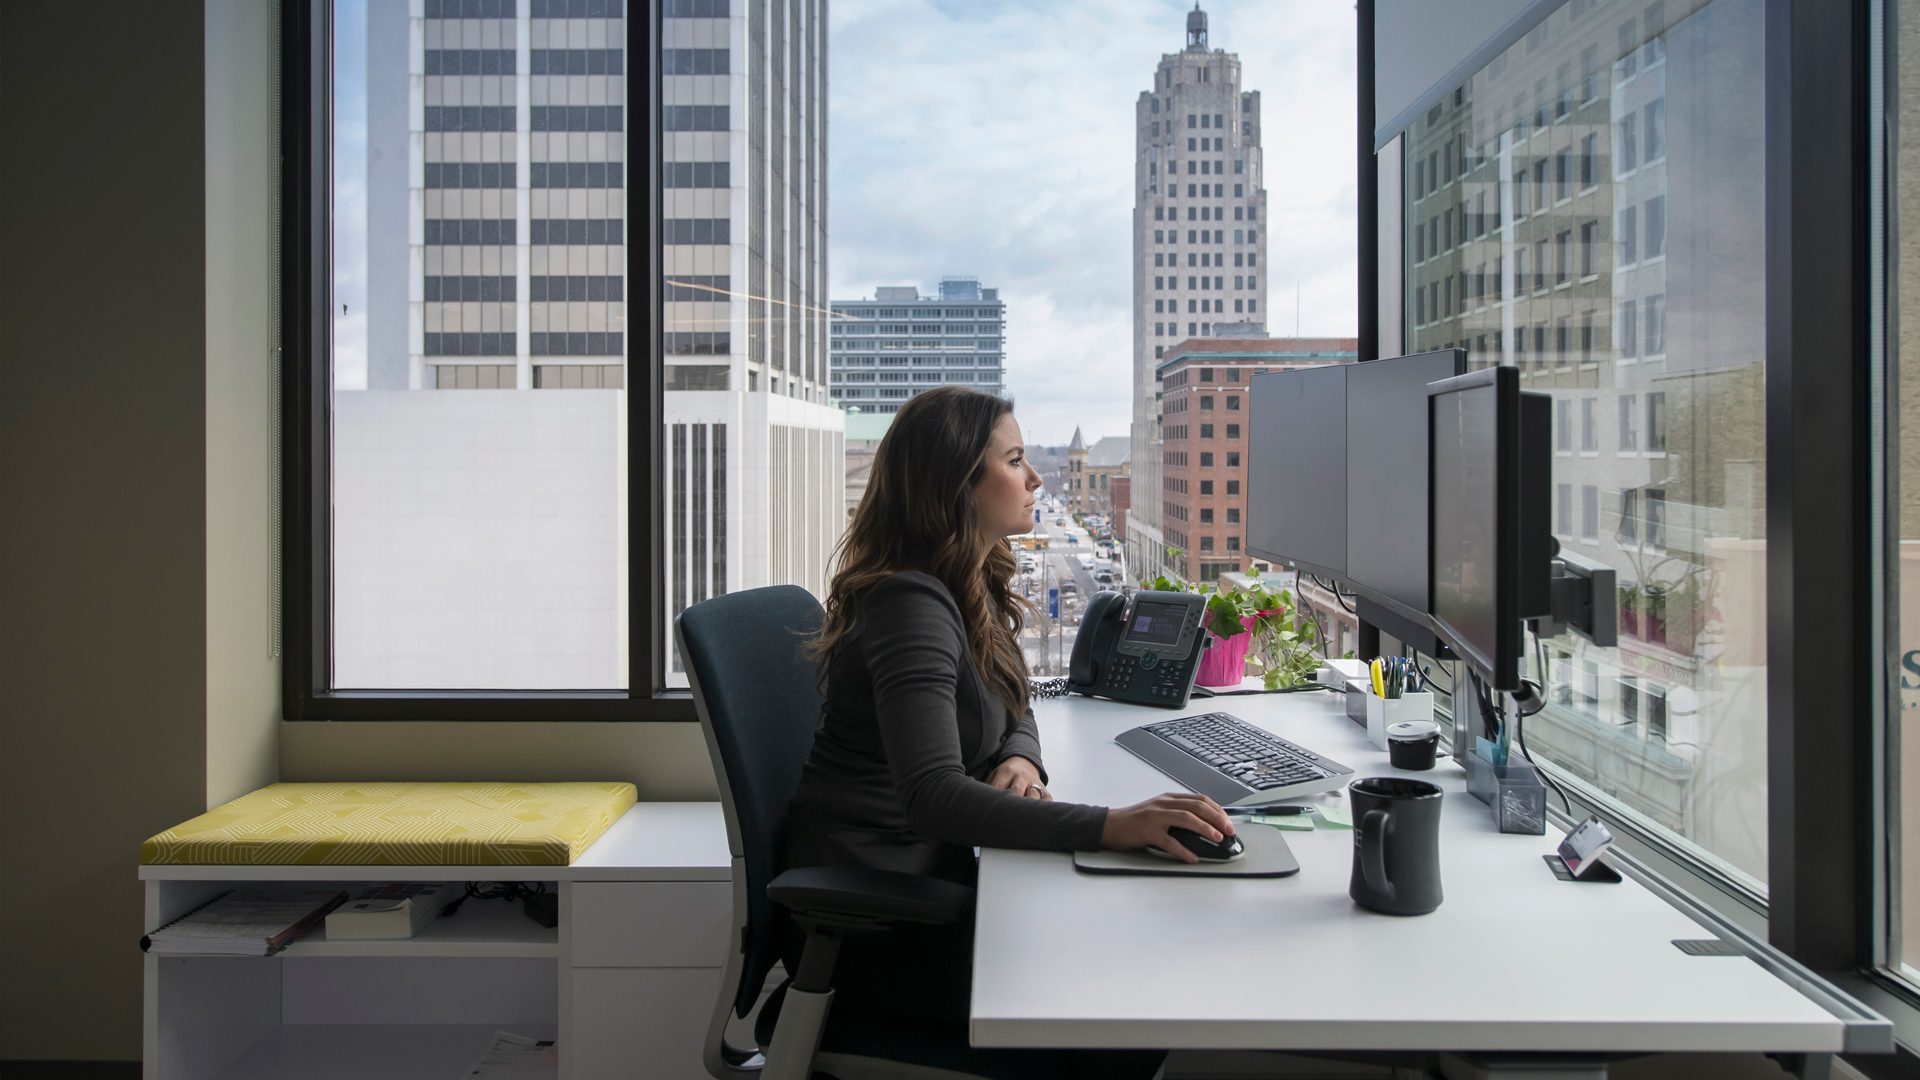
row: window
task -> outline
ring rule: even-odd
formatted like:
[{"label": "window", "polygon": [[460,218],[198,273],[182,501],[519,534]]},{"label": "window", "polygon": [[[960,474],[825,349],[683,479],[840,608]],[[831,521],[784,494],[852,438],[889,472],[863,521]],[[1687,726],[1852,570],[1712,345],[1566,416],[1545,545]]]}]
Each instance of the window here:
[{"label": "window", "polygon": [[1230,496],[1241,494],[1241,482],[1236,479],[1230,479],[1226,481],[1226,494]]},{"label": "window", "polygon": [[1637,167],[1638,161],[1637,124],[1635,116],[1629,115],[1616,122],[1614,151],[1616,177],[1630,172]]},{"label": "window", "polygon": [[1645,356],[1655,356],[1666,353],[1666,343],[1664,329],[1665,297],[1660,295],[1646,297],[1643,305],[1645,326]]},{"label": "window", "polygon": [[[1764,889],[1764,839],[1679,808],[1721,798],[1764,804],[1764,773],[1727,771],[1725,755],[1764,755],[1763,706],[1708,673],[1717,655],[1766,656],[1766,612],[1719,596],[1714,603],[1685,601],[1687,579],[1726,589],[1726,575],[1763,575],[1767,515],[1755,513],[1766,475],[1764,396],[1766,140],[1760,107],[1770,72],[1762,51],[1763,7],[1738,0],[1691,1],[1673,30],[1641,0],[1591,7],[1563,33],[1543,33],[1529,55],[1524,37],[1465,79],[1465,109],[1440,132],[1416,124],[1406,131],[1402,214],[1411,216],[1413,164],[1464,130],[1498,137],[1487,149],[1511,158],[1497,184],[1434,192],[1419,204],[1420,223],[1465,209],[1473,222],[1479,190],[1490,190],[1491,215],[1511,207],[1505,264],[1492,277],[1512,284],[1484,328],[1436,320],[1435,293],[1393,348],[1418,353],[1501,326],[1505,355],[1528,374],[1528,388],[1553,395],[1552,524],[1565,543],[1620,570],[1620,583],[1664,593],[1665,652],[1684,657],[1653,671],[1641,650],[1604,650],[1570,634],[1547,643],[1562,656],[1544,712],[1525,723],[1528,748],[1591,797],[1686,847],[1735,880]],[[1636,677],[1641,728],[1657,710],[1649,685],[1672,701],[1662,761],[1683,761],[1655,785],[1651,761],[1615,748],[1619,676]],[[1513,122],[1534,128],[1542,107],[1559,116],[1563,89],[1575,104],[1565,124],[1513,139]],[[1596,360],[1595,383],[1583,372],[1540,379],[1540,358]],[[1599,460],[1601,422],[1618,433],[1621,454],[1668,455],[1660,461]],[[1713,118],[1713,126],[1667,124],[1667,90],[1685,91],[1687,114]],[[1582,210],[1529,230],[1549,203],[1574,193]],[[1668,302],[1686,305],[1686,342],[1667,339]],[[1424,294],[1437,276],[1425,265],[1403,271],[1408,292]],[[1675,47],[1646,51],[1647,41],[1671,33]],[[1545,299],[1539,286],[1561,281],[1570,287]],[[1524,71],[1524,91],[1513,88],[1514,71]],[[1750,670],[1764,681],[1764,660]]]},{"label": "window", "polygon": [[1638,492],[1632,489],[1623,489],[1620,493],[1619,520],[1616,532],[1616,540],[1622,544],[1631,546],[1637,539],[1639,529],[1638,520]]},{"label": "window", "polygon": [[1209,496],[1214,494],[1214,482],[1211,480],[1200,480],[1200,494],[1204,496]]}]

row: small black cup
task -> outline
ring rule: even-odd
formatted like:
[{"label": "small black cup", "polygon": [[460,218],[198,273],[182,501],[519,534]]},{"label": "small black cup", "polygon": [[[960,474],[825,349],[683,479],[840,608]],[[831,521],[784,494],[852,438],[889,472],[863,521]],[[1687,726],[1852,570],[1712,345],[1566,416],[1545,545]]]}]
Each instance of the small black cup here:
[{"label": "small black cup", "polygon": [[1393,777],[1359,779],[1348,787],[1354,830],[1354,856],[1349,890],[1351,898],[1362,906],[1378,912],[1395,915],[1421,915],[1436,909],[1443,900],[1438,854],[1438,829],[1443,800],[1441,788],[1424,781]]},{"label": "small black cup", "polygon": [[1426,770],[1434,767],[1439,739],[1439,725],[1431,720],[1414,720],[1389,725],[1386,731],[1391,764],[1397,768],[1412,770]]}]

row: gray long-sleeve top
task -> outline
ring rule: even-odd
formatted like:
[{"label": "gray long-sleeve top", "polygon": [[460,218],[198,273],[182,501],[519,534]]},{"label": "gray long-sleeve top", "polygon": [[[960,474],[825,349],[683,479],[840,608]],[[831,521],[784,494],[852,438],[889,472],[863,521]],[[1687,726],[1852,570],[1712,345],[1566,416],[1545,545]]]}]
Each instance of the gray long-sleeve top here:
[{"label": "gray long-sleeve top", "polygon": [[1027,757],[1044,771],[1032,713],[1017,717],[986,686],[972,661],[960,612],[945,585],[928,573],[906,570],[873,586],[860,600],[856,620],[840,644],[829,671],[823,717],[790,810],[786,866],[857,866],[973,881],[973,846],[1069,851],[1098,849],[1107,811],[1102,807],[1035,800],[984,783],[994,768],[1011,755]]}]

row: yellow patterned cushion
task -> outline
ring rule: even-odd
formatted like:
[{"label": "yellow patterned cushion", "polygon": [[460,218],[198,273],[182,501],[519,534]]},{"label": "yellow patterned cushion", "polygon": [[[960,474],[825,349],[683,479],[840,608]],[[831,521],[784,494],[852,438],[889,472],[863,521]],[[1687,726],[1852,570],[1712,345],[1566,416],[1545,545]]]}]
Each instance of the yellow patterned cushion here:
[{"label": "yellow patterned cushion", "polygon": [[278,783],[224,804],[143,842],[142,864],[287,865],[568,865],[637,801],[635,786],[625,782],[579,782],[575,783]]}]

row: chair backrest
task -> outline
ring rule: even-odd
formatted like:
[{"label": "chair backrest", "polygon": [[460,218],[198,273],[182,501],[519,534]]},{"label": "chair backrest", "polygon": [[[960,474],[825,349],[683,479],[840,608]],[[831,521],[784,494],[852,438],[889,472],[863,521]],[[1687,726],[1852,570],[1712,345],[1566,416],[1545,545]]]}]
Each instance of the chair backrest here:
[{"label": "chair backrest", "polygon": [[788,813],[822,711],[823,699],[815,680],[817,667],[800,656],[801,643],[820,626],[825,613],[815,597],[797,586],[782,585],[729,594],[690,606],[675,620],[676,636],[721,789],[732,856],[744,865],[747,914],[742,975],[735,989],[735,1015],[747,1015],[780,951],[774,908],[765,891],[777,872]]}]

